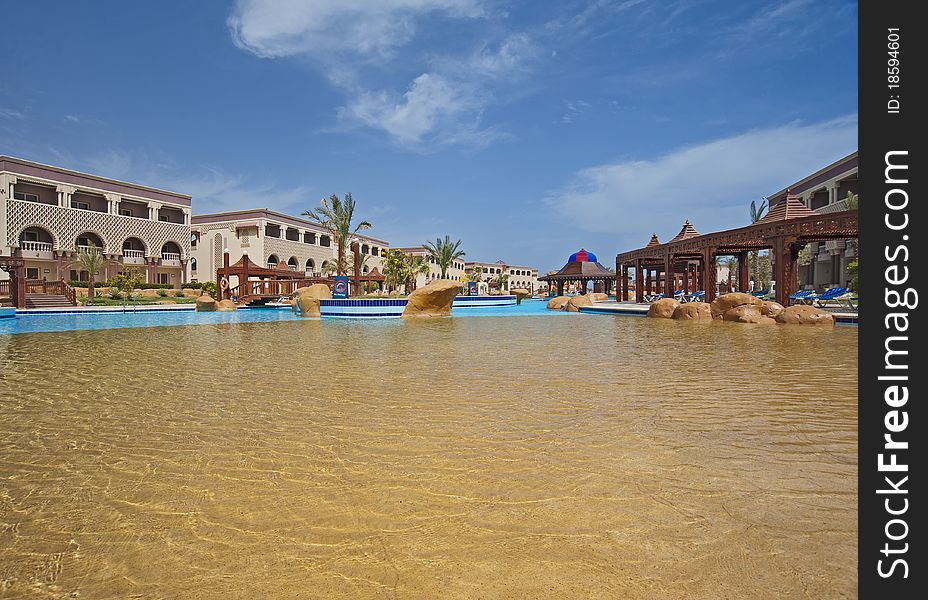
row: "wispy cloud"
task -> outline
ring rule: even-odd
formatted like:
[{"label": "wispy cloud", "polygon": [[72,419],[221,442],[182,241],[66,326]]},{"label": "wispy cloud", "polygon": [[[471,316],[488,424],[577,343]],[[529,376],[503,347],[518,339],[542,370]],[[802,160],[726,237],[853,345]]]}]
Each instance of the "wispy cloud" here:
[{"label": "wispy cloud", "polygon": [[564,112],[561,118],[561,122],[564,124],[570,124],[576,120],[580,115],[590,107],[590,104],[583,100],[566,101]]},{"label": "wispy cloud", "polygon": [[630,159],[585,169],[575,174],[574,180],[565,188],[550,195],[545,201],[556,214],[588,232],[613,234],[621,246],[632,246],[648,241],[640,238],[643,232],[657,231],[662,237],[675,235],[686,218],[705,231],[744,223],[747,202],[778,190],[857,148],[857,122],[855,116],[813,124],[793,123],[773,128],[749,131],[739,135],[678,149],[655,159]]},{"label": "wispy cloud", "polygon": [[228,20],[235,45],[265,59],[301,55],[307,56],[317,61],[327,63],[334,58],[357,57],[373,60],[388,59],[396,49],[410,41],[420,21],[428,15],[438,15],[454,19],[471,19],[483,16],[485,12],[479,0],[363,0],[238,0]]},{"label": "wispy cloud", "polygon": [[796,25],[806,21],[807,15],[805,10],[813,5],[812,0],[786,0],[786,1],[767,4],[749,18],[733,28],[733,33],[746,40],[755,40],[761,37],[774,36],[781,37],[789,34]]},{"label": "wispy cloud", "polygon": [[24,120],[24,114],[18,110],[2,107],[0,107],[0,119],[15,120]]},{"label": "wispy cloud", "polygon": [[478,147],[482,147],[506,135],[481,123],[483,111],[495,97],[496,84],[502,77],[514,82],[524,73],[527,63],[537,55],[537,49],[526,35],[511,35],[495,46],[483,45],[463,60],[435,59],[431,70],[416,77],[402,95],[390,90],[369,91],[361,92],[352,102],[340,108],[339,115],[345,124],[358,123],[386,132],[396,142],[405,147],[418,150],[450,144]]},{"label": "wispy cloud", "polygon": [[253,173],[238,173],[210,165],[195,166],[182,164],[170,157],[162,156],[154,157],[144,152],[116,150],[76,153],[68,149],[57,147],[43,149],[42,155],[48,157],[43,161],[116,179],[138,183],[191,195],[195,200],[196,213],[208,213],[259,207],[272,207],[277,210],[299,212],[315,201],[306,186],[286,187]]},{"label": "wispy cloud", "polygon": [[495,86],[517,78],[538,50],[529,37],[520,33],[506,33],[495,40],[479,40],[467,51],[454,55],[415,54],[404,57],[403,70],[419,67],[418,76],[392,87],[370,86],[364,81],[367,71],[376,68],[376,79],[382,79],[384,69],[404,46],[408,45],[427,19],[468,20],[491,18],[482,0],[389,0],[373,3],[363,0],[319,0],[312,2],[265,0],[238,0],[227,22],[236,46],[264,58],[300,57],[309,60],[336,86],[342,89],[350,100],[336,111],[342,128],[365,127],[385,133],[395,144],[422,152],[436,146],[460,145],[480,148],[503,135],[481,123],[484,110],[495,98]]}]

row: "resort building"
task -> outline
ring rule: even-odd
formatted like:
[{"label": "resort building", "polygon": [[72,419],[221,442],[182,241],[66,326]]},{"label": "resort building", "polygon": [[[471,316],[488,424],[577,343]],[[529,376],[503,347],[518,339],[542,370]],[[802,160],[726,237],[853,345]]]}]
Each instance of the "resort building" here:
[{"label": "resort building", "polygon": [[[419,288],[435,280],[442,278],[440,266],[436,263],[429,251],[423,247],[404,247],[395,249],[406,254],[412,256],[420,256],[425,258],[429,266],[429,272],[426,274],[418,274],[415,282],[415,287]],[[449,267],[444,278],[450,280],[461,281],[465,273],[465,263],[460,260],[455,260]]]},{"label": "resort building", "polygon": [[[185,281],[190,253],[191,196],[6,156],[0,156],[0,261],[11,268],[22,269],[25,282],[63,282],[87,279],[88,274],[75,265],[78,252],[93,246],[98,247],[108,260],[103,273],[96,275],[107,279],[129,266],[137,269],[147,283],[169,284],[178,289]],[[0,271],[0,281],[9,279],[8,268]]]},{"label": "resort building", "polygon": [[[772,207],[779,203],[788,195],[798,197],[807,208],[818,214],[826,214],[848,210],[848,193],[857,195],[859,190],[858,169],[858,152],[854,152],[768,197],[768,205]],[[847,272],[848,264],[857,257],[857,241],[837,239],[810,243],[801,250],[799,265],[799,288],[821,290],[834,287],[847,287],[850,279]]]},{"label": "resort building", "polygon": [[479,262],[465,262],[465,271],[468,276],[472,275],[477,267],[481,267],[482,279],[492,285],[499,275],[507,275],[508,277],[503,286],[503,291],[520,288],[526,289],[533,293],[539,289],[538,270],[527,266],[511,265],[499,260],[493,263]]},{"label": "resort building", "polygon": [[[252,263],[263,267],[288,269],[308,278],[323,277],[323,266],[326,261],[337,259],[337,246],[330,233],[316,223],[265,208],[245,210],[193,216],[191,228],[191,257],[188,276],[195,281],[216,281],[216,273],[224,264],[224,252],[228,250],[230,263],[235,264],[246,254]],[[383,253],[390,248],[388,242],[357,233],[360,256],[360,271],[363,276],[375,271],[383,272]],[[349,275],[353,275],[353,259],[349,254]]]}]

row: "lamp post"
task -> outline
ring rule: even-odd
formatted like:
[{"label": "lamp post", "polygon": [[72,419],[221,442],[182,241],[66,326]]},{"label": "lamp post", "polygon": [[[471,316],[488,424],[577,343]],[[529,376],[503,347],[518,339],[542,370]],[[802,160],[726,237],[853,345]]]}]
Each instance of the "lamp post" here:
[{"label": "lamp post", "polygon": [[355,295],[359,294],[360,290],[360,247],[359,243],[360,241],[358,237],[353,237],[351,240],[351,249],[354,253],[354,267],[355,289]]}]

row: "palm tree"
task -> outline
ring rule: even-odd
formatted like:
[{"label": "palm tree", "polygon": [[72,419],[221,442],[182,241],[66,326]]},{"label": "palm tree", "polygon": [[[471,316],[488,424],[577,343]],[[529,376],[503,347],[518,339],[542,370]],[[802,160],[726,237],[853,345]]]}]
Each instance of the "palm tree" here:
[{"label": "palm tree", "polygon": [[495,281],[498,290],[502,291],[507,283],[509,279],[509,274],[501,273],[496,276]]},{"label": "palm tree", "polygon": [[[751,201],[750,210],[750,218],[752,224],[756,223],[762,218],[767,207],[767,198],[763,197],[759,208],[754,201]],[[749,259],[750,257],[749,266],[750,264],[751,277],[757,286],[760,286],[759,277],[759,252],[755,250],[750,252]]]},{"label": "palm tree", "polygon": [[427,250],[428,250],[435,263],[440,267],[442,280],[446,278],[447,272],[453,262],[462,257],[465,256],[465,252],[458,249],[461,244],[461,240],[458,240],[452,244],[450,236],[446,235],[444,239],[436,238],[434,243],[430,241],[422,245]]},{"label": "palm tree", "polygon": [[430,270],[429,263],[425,256],[418,255],[420,256],[408,256],[405,267],[405,282],[408,291],[414,288],[415,282],[419,274],[428,274]]},{"label": "palm tree", "polygon": [[338,261],[334,259],[326,259],[321,266],[321,274],[325,277],[332,275],[337,274],[338,270]]},{"label": "palm tree", "polygon": [[323,198],[321,202],[322,206],[302,213],[302,215],[314,221],[330,232],[336,242],[337,250],[337,275],[345,275],[348,270],[348,262],[346,256],[350,236],[359,231],[371,228],[371,224],[364,220],[352,228],[352,222],[356,204],[350,193],[346,193],[343,201],[334,194],[327,199]]},{"label": "palm tree", "polygon": [[105,267],[107,260],[99,247],[92,245],[87,249],[80,249],[75,260],[70,264],[73,266],[79,266],[80,270],[88,272],[88,305],[93,305],[95,281],[96,273]]},{"label": "palm tree", "polygon": [[483,270],[481,266],[475,265],[471,272],[468,276],[468,281],[478,282],[482,281],[483,275]]}]

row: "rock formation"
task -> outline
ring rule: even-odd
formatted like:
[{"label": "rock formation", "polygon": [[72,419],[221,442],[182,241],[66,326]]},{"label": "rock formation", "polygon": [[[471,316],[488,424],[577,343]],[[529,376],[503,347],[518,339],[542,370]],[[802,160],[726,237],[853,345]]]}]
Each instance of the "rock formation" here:
[{"label": "rock formation", "polygon": [[758,306],[753,304],[743,304],[730,309],[723,314],[724,321],[730,321],[742,323],[760,323],[763,316]]},{"label": "rock formation", "polygon": [[680,304],[673,312],[671,318],[678,320],[712,320],[710,305],[704,302],[691,302]]},{"label": "rock formation", "polygon": [[223,312],[229,312],[237,310],[237,305],[230,299],[225,299],[217,303],[216,307],[216,311]]},{"label": "rock formation", "polygon": [[217,309],[217,303],[215,299],[208,295],[201,295],[196,300],[196,312],[215,312]]},{"label": "rock formation", "polygon": [[776,323],[791,324],[805,324],[835,326],[835,322],[833,314],[827,311],[812,306],[804,305],[791,306],[786,308],[775,317]]},{"label": "rock formation", "polygon": [[647,317],[658,318],[672,318],[675,310],[680,306],[680,302],[672,298],[663,298],[652,303],[649,308],[647,315]]},{"label": "rock formation", "polygon": [[547,308],[551,310],[563,310],[566,305],[571,298],[567,296],[559,296],[549,300],[547,304]]},{"label": "rock formation", "polygon": [[588,295],[582,295],[570,297],[568,301],[562,310],[569,312],[579,312],[580,307],[584,306],[588,306],[592,304],[592,301]]},{"label": "rock formation", "polygon": [[515,295],[517,304],[521,304],[522,299],[531,295],[531,293],[529,290],[522,288],[515,288],[510,290],[510,294]]},{"label": "rock formation", "polygon": [[454,299],[461,291],[461,284],[455,281],[443,280],[435,280],[427,285],[412,292],[408,297],[407,304],[403,312],[403,317],[431,317],[450,316]]},{"label": "rock formation", "polygon": [[327,299],[331,299],[331,291],[327,285],[323,284],[314,284],[307,287],[299,288],[292,294],[291,303],[293,308],[293,312],[301,316],[308,317],[320,317],[320,300]]},{"label": "rock formation", "polygon": [[588,296],[592,302],[603,302],[608,301],[609,298],[607,294],[601,293],[589,293]]},{"label": "rock formation", "polygon": [[762,301],[759,306],[761,314],[767,317],[774,318],[784,310],[784,307],[780,304],[776,302],[772,301]]},{"label": "rock formation", "polygon": [[748,293],[735,292],[722,295],[712,302],[710,306],[711,312],[714,319],[719,319],[729,310],[738,306],[747,305],[759,305],[762,301]]}]

